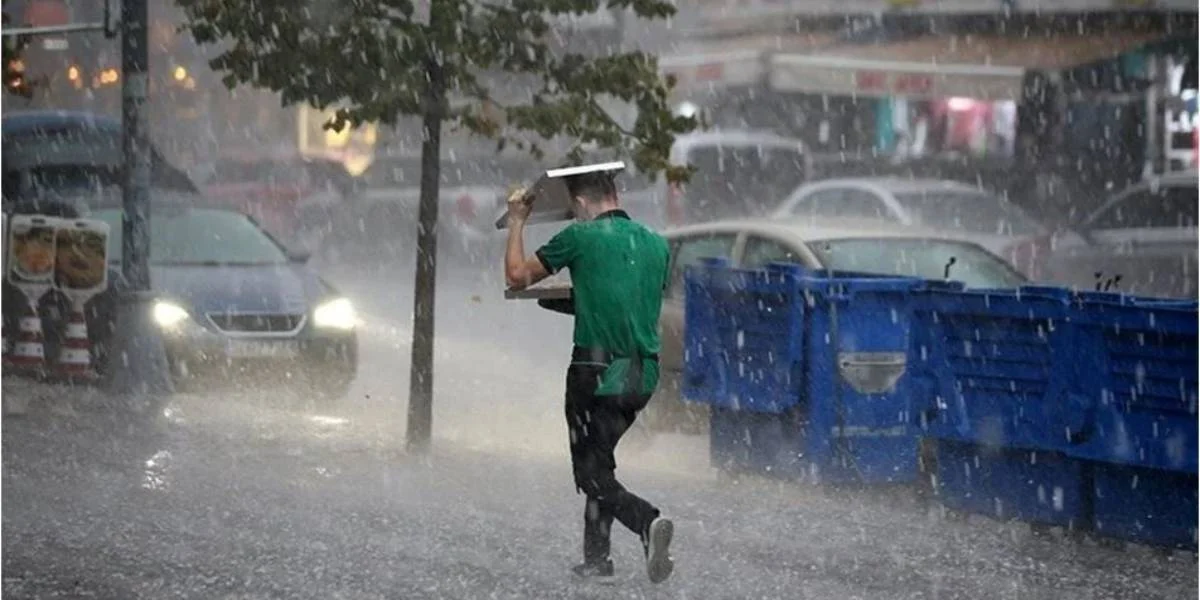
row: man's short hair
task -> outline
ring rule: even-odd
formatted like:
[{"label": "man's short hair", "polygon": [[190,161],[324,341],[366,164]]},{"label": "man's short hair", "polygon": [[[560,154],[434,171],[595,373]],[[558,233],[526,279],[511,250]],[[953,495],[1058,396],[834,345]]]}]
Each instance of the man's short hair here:
[{"label": "man's short hair", "polygon": [[581,197],[591,203],[598,203],[610,199],[616,200],[617,192],[613,174],[605,172],[599,172],[579,175],[568,178],[566,183],[570,197]]}]

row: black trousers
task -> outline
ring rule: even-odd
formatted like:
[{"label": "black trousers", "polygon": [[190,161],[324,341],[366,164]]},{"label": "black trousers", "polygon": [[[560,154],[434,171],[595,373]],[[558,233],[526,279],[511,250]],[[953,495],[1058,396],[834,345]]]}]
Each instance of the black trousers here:
[{"label": "black trousers", "polygon": [[622,486],[615,477],[616,464],[614,454],[618,442],[650,399],[650,395],[632,394],[617,396],[599,396],[595,394],[606,367],[598,364],[573,364],[568,368],[565,407],[574,476],[577,489],[586,495],[584,522],[584,560],[589,563],[603,562],[609,558],[611,526],[615,519],[639,536],[644,545],[650,524],[660,514],[658,509]]}]

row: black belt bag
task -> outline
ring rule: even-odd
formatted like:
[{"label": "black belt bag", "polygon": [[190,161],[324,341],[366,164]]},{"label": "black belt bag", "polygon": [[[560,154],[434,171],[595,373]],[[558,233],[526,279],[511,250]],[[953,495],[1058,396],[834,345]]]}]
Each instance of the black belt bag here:
[{"label": "black belt bag", "polygon": [[[618,358],[623,358],[603,349],[595,348],[587,348],[576,346],[573,349],[571,358],[572,362],[587,362],[608,365],[614,360]],[[640,358],[658,361],[659,357],[658,354],[650,354]],[[634,358],[633,356],[628,358]]]}]

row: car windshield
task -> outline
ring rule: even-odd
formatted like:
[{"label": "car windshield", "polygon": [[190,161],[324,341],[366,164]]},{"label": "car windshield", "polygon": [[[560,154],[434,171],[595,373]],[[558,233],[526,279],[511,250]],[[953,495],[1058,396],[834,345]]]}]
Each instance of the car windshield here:
[{"label": "car windshield", "polygon": [[961,282],[970,288],[1010,288],[1022,285],[1027,280],[1001,259],[972,243],[915,238],[856,238],[815,241],[808,244],[824,268],[841,271],[907,276],[939,280],[945,278],[947,265],[954,259],[949,269],[949,279]]},{"label": "car windshield", "polygon": [[[150,248],[149,257],[151,264],[170,265],[260,265],[285,263],[288,259],[285,251],[247,217],[236,212],[216,209],[184,208],[155,210],[150,217]],[[118,209],[105,209],[92,212],[91,216],[107,223],[110,229],[108,249],[111,262],[119,262],[121,255],[122,211]]]},{"label": "car windshield", "polygon": [[688,155],[688,162],[696,169],[684,189],[692,219],[707,220],[762,215],[775,208],[778,203],[806,179],[805,157],[799,148],[747,145],[743,146],[705,146],[692,149]]},{"label": "car windshield", "polygon": [[[515,159],[499,160],[489,157],[478,159],[460,158],[454,161],[446,160],[441,163],[441,184],[448,186],[493,186],[503,188],[514,183],[524,181],[532,182],[539,174],[539,167],[531,161]],[[421,170],[420,157],[392,158],[385,157],[376,159],[363,175],[366,185],[371,188],[400,187],[419,188]]]},{"label": "car windshield", "polygon": [[905,212],[909,214],[916,223],[932,228],[988,234],[1012,236],[1036,235],[1041,232],[1041,227],[1019,209],[997,197],[983,192],[930,190],[925,191],[894,194]]}]

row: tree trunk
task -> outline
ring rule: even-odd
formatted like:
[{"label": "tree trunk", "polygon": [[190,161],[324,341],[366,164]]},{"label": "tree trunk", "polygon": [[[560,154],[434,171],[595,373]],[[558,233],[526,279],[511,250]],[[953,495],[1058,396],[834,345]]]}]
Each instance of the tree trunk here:
[{"label": "tree trunk", "polygon": [[432,52],[427,65],[428,82],[423,119],[423,133],[417,246],[415,275],[413,331],[407,428],[407,446],[409,451],[422,454],[429,451],[432,426],[434,322],[440,167],[440,140],[445,91],[445,81],[441,65]]}]

